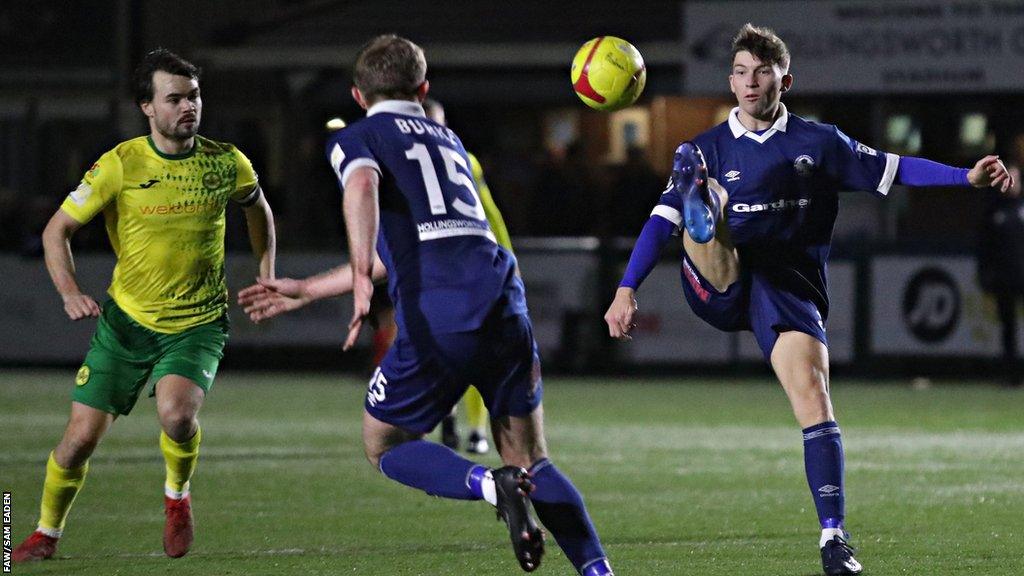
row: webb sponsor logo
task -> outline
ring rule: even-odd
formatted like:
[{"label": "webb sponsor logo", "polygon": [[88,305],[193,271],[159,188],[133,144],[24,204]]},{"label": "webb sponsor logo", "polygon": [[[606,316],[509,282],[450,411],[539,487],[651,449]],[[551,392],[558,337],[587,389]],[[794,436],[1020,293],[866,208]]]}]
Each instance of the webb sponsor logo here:
[{"label": "webb sponsor logo", "polygon": [[145,205],[138,207],[142,215],[163,215],[196,214],[214,212],[222,209],[221,203],[214,201],[206,201],[204,202],[151,205]]}]

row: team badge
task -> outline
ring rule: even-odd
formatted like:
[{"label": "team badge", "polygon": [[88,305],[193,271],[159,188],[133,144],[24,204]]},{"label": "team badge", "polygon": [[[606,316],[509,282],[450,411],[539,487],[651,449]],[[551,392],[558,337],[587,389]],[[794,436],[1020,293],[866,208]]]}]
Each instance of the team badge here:
[{"label": "team badge", "polygon": [[94,192],[91,186],[85,182],[81,182],[78,187],[69,194],[69,198],[78,206],[83,206],[89,197]]},{"label": "team badge", "polygon": [[856,152],[873,156],[877,156],[878,152],[874,149],[861,143],[857,143]]},{"label": "team badge", "polygon": [[813,173],[815,165],[813,158],[808,155],[802,155],[797,157],[793,165],[796,172],[799,176],[806,177],[811,176]]},{"label": "team badge", "polygon": [[219,173],[215,172],[208,172],[203,175],[202,182],[205,188],[209,190],[214,190],[218,188],[222,185],[222,178]]},{"label": "team badge", "polygon": [[78,372],[75,379],[76,386],[84,386],[89,381],[90,375],[90,369],[87,365],[83,365]]}]

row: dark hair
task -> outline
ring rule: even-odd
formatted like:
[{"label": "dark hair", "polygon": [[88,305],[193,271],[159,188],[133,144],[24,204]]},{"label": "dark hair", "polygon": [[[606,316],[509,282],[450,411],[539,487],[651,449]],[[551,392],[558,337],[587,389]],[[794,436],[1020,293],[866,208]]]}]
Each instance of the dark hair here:
[{"label": "dark hair", "polygon": [[426,62],[422,49],[411,41],[393,34],[376,36],[359,51],[354,67],[353,82],[367,100],[371,102],[378,99],[407,99],[413,97],[425,80],[426,70]]},{"label": "dark hair", "polygon": [[157,48],[147,54],[135,69],[133,90],[135,102],[139,104],[153,100],[153,76],[156,71],[161,71],[171,74],[199,80],[201,75],[201,69],[174,53],[164,48]]},{"label": "dark hair", "polygon": [[732,48],[732,57],[735,58],[736,54],[742,51],[747,51],[764,63],[771,65],[778,64],[784,73],[788,72],[790,61],[790,54],[786,45],[775,33],[772,29],[764,27],[757,27],[747,22],[733,39]]}]

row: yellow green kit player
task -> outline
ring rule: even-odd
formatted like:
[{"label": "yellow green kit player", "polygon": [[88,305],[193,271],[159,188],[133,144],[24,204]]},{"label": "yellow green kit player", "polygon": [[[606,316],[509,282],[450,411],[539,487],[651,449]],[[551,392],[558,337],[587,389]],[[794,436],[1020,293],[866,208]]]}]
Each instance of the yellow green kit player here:
[{"label": "yellow green kit player", "polygon": [[[164,551],[173,558],[187,554],[193,539],[190,480],[196,464],[201,436],[197,414],[216,374],[228,333],[228,295],[224,275],[225,208],[230,200],[242,205],[261,278],[273,278],[275,251],[273,217],[249,160],[232,145],[197,136],[202,110],[198,68],[167,50],[150,51],[136,71],[135,98],[150,124],[150,134],[121,143],[96,162],[50,220],[43,234],[46,265],[70,319],[99,318],[89,350],[75,380],[70,418],[62,439],[47,460],[38,528],[12,554],[16,563],[53,557],[70,508],[85,479],[90,455],[118,415],[128,415],[147,382],[154,382],[148,395],[155,396],[161,430],[159,444],[166,463]],[[117,259],[107,301],[102,305],[78,288],[69,242],[74,232],[101,212]]]}]

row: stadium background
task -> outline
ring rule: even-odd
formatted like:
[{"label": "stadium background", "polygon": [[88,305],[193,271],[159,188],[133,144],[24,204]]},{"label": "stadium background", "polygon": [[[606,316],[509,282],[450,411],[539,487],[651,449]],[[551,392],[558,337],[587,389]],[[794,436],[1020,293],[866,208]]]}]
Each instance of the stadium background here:
[{"label": "stadium background", "polygon": [[[715,123],[731,105],[722,57],[731,33],[747,20],[776,27],[794,51],[795,88],[784,100],[795,113],[840,125],[849,135],[879,148],[965,166],[1023,129],[1024,0],[675,2],[646,0],[537,2],[269,0],[240,2],[105,0],[0,2],[0,488],[11,495],[13,544],[33,529],[47,453],[59,439],[74,375],[95,324],[68,322],[43,267],[38,235],[45,222],[99,154],[146,128],[128,93],[129,72],[145,51],[163,45],[203,65],[204,135],[237,143],[254,161],[278,220],[279,273],[302,276],[345,261],[339,193],[321,150],[327,118],[361,116],[348,95],[348,69],[359,45],[374,34],[397,31],[426,48],[433,94],[447,106],[450,123],[480,160],[514,237],[545,362],[545,411],[552,456],[582,490],[617,573],[639,575],[818,574],[817,525],[805,483],[800,437],[786,400],[746,335],[720,335],[695,320],[678,291],[677,254],[669,254],[642,289],[640,325],[633,343],[612,343],[601,319],[634,238],[665,179],[669,154],[676,143]],[[485,505],[428,498],[384,479],[364,461],[358,438],[369,358],[367,340],[355,354],[339,353],[350,302],[331,300],[255,328],[236,309],[228,354],[203,412],[204,446],[195,482],[197,541],[189,556],[171,562],[160,553],[162,463],[152,400],[142,399],[131,416],[119,419],[91,461],[90,478],[75,505],[55,561],[13,568],[15,574],[494,575],[517,573],[506,533]],[[865,194],[844,194],[831,269],[833,392],[848,458],[849,527],[869,574],[1019,575],[1024,476],[1021,390],[997,387],[998,334],[991,303],[977,288],[973,255],[984,192],[898,189],[884,202]],[[581,42],[602,33],[626,37],[641,50],[648,64],[648,86],[637,107],[612,116],[588,110],[571,93],[567,66]],[[87,291],[101,297],[113,263],[101,223],[95,221],[74,237],[75,260]],[[239,211],[229,210],[229,285],[234,292],[255,276]],[[539,574],[567,574],[569,565],[552,544]],[[480,461],[498,465],[493,451]]]},{"label": "stadium background", "polygon": [[[43,270],[38,234],[54,209],[101,152],[146,128],[128,95],[130,71],[144,51],[163,45],[203,65],[204,135],[236,143],[252,158],[277,217],[281,276],[306,273],[345,259],[339,193],[322,153],[326,120],[337,115],[352,122],[362,115],[348,95],[350,66],[357,46],[376,33],[395,31],[415,39],[426,49],[433,95],[447,106],[450,124],[479,158],[516,243],[547,365],[565,371],[673,370],[683,364],[719,369],[748,369],[761,363],[750,335],[722,335],[696,321],[680,296],[676,254],[668,254],[640,294],[642,306],[637,339],[625,346],[608,340],[601,317],[637,233],[662,186],[673,146],[720,121],[733,103],[725,82],[729,36],[746,19],[777,28],[794,53],[795,88],[784,100],[794,113],[838,125],[854,138],[884,150],[965,166],[1024,129],[1024,110],[1016,102],[1024,89],[1024,9],[1019,1],[710,2],[632,1],[626,11],[619,2],[357,2],[282,0],[227,2],[121,0],[108,2],[15,1],[0,6],[0,258],[3,265],[0,360],[4,365],[72,365],[84,350],[92,326],[66,323]],[[839,370],[890,374],[984,374],[994,369],[999,350],[993,303],[976,287],[973,256],[977,225],[985,204],[982,191],[899,188],[884,202],[865,194],[843,195],[832,263],[832,357]],[[343,357],[336,351],[348,305],[334,300],[287,319],[253,328],[237,310],[226,365],[364,369],[366,354]],[[648,88],[636,107],[611,115],[591,111],[577,101],[568,84],[568,64],[578,44],[601,33],[626,37],[641,49],[648,67]],[[86,290],[101,295],[112,262],[103,227],[97,219],[77,235],[73,244]],[[253,274],[240,213],[229,213],[230,288],[243,286]]]}]

